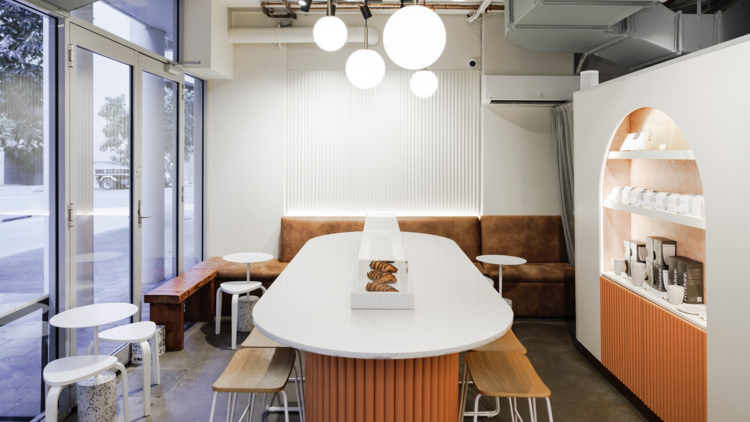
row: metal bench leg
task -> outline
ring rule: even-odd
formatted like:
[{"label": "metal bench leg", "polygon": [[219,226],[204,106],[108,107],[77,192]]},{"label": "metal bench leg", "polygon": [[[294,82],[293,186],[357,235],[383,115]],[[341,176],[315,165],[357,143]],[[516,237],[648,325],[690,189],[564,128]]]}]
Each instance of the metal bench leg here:
[{"label": "metal bench leg", "polygon": [[478,418],[478,405],[479,401],[482,396],[481,394],[477,393],[475,400],[474,408],[473,419],[474,422],[477,422]]},{"label": "metal bench leg", "polygon": [[213,422],[216,404],[217,400],[218,392],[214,392],[214,395],[212,403],[210,417],[209,422]]},{"label": "metal bench leg", "polygon": [[230,393],[230,409],[228,413],[228,417],[227,422],[233,422],[234,420],[234,413],[236,405],[236,401],[237,393]]},{"label": "metal bench leg", "polygon": [[551,409],[551,405],[549,397],[547,397],[546,400],[547,404],[549,421],[552,422],[553,422],[553,418]]},{"label": "metal bench leg", "polygon": [[284,407],[285,421],[288,422],[289,422],[289,412],[288,401],[286,393],[284,390],[281,390],[282,398],[283,396]]}]

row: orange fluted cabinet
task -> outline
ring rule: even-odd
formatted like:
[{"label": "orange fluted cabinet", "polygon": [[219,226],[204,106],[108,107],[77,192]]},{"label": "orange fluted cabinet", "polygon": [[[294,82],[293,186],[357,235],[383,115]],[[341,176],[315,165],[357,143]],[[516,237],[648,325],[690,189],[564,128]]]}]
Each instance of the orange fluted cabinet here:
[{"label": "orange fluted cabinet", "polygon": [[392,360],[344,358],[305,352],[306,419],[310,422],[346,422],[351,421],[376,422],[446,422],[455,420],[458,409],[458,354],[414,359],[396,359]]},{"label": "orange fluted cabinet", "polygon": [[601,314],[602,364],[611,372],[665,422],[707,422],[707,384],[706,331],[694,325],[608,279],[601,276]]}]

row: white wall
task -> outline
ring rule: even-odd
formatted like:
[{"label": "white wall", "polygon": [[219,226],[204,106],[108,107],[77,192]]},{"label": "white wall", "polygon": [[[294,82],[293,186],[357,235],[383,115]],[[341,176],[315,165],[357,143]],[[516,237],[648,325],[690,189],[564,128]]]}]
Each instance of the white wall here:
[{"label": "white wall", "polygon": [[484,201],[482,215],[560,215],[559,191],[555,169],[552,141],[552,122],[550,107],[496,106],[485,106],[482,111],[483,147],[482,161],[483,165],[483,197]]},{"label": "white wall", "polygon": [[285,51],[274,45],[237,45],[234,49],[234,79],[226,81],[215,80],[209,81],[209,120],[207,148],[207,237],[207,256],[218,256],[241,251],[265,252],[277,255],[280,222],[283,212],[285,123]]},{"label": "white wall", "polygon": [[[707,331],[708,421],[732,421],[747,420],[750,410],[750,401],[747,396],[750,373],[750,326],[746,312],[750,286],[743,276],[742,265],[750,254],[748,210],[750,206],[750,196],[736,193],[747,191],[750,169],[747,163],[750,150],[746,120],[750,114],[748,68],[750,64],[750,37],[744,37],[578,92],[575,96],[575,164],[576,284],[576,333],[578,340],[593,354],[601,360],[600,303],[600,277],[602,266],[602,184],[604,162],[611,138],[624,117],[634,110],[644,107],[656,108],[673,119],[689,141],[696,158],[706,201],[706,267],[711,268],[706,283],[707,308],[711,318]],[[689,89],[695,84],[695,75],[710,75],[714,82],[709,89]]]},{"label": "white wall", "polygon": [[[560,215],[559,190],[554,163],[552,118],[549,107],[507,106],[483,106],[482,119],[483,153],[483,215]],[[520,48],[509,43],[504,36],[505,27],[504,16],[501,12],[483,19],[482,54],[483,73],[489,75],[574,75],[574,63],[573,54],[546,53]]]},{"label": "white wall", "polygon": [[[287,113],[284,76],[286,70],[342,70],[348,57],[359,45],[347,44],[338,52],[324,52],[313,44],[291,45],[284,49],[270,44],[253,46],[245,44],[234,47],[234,79],[226,82],[213,81],[209,84],[208,187],[208,257],[245,250],[276,252],[284,199],[284,150]],[[552,129],[549,108],[507,107],[503,109],[483,107],[480,128],[483,135],[482,194],[485,214],[559,215],[557,185],[552,158]],[[442,57],[432,66],[431,70],[465,70],[469,59],[479,57],[487,74],[560,74],[573,72],[573,54],[540,53],[515,47],[504,41],[503,15],[485,18],[483,38],[481,21],[468,25],[462,15],[441,15],[448,33],[448,41]],[[235,27],[275,27],[280,21],[255,13],[233,13],[231,24]],[[298,16],[294,26],[312,26],[321,15]],[[362,26],[362,17],[358,14],[338,15],[350,26]],[[332,122],[353,111],[341,109],[341,104],[331,104]],[[389,15],[374,15],[369,26],[382,30]],[[383,52],[382,41],[372,47],[385,58],[387,69],[398,70]]]}]

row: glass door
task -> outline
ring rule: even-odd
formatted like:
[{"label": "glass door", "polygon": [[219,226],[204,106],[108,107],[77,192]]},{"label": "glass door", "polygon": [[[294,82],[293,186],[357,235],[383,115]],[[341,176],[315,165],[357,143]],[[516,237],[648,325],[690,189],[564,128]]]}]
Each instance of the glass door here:
[{"label": "glass door", "polygon": [[[74,252],[70,266],[72,285],[68,290],[67,309],[97,303],[118,302],[133,303],[133,286],[137,284],[133,272],[132,248],[133,182],[134,69],[136,65],[137,54],[132,50],[78,26],[71,24],[71,31],[68,64],[72,68],[70,72],[70,165],[69,202],[70,250]],[[80,329],[68,334],[69,355],[84,355],[93,337],[93,329]],[[110,354],[122,346],[110,343],[100,343],[100,354]],[[101,326],[101,331],[118,324],[127,324],[129,319],[110,326]]]},{"label": "glass door", "polygon": [[[167,67],[171,72],[165,70],[164,64],[142,54],[139,58],[141,103],[140,112],[140,145],[135,151],[141,176],[136,193],[139,217],[135,235],[140,238],[140,256],[135,259],[140,263],[141,291],[138,298],[181,273],[182,256],[178,234],[177,214],[183,215],[179,175],[182,171],[184,150],[177,147],[182,144],[182,122],[184,114],[182,110],[182,71],[175,67]],[[142,320],[149,320],[149,305],[142,302]]]}]

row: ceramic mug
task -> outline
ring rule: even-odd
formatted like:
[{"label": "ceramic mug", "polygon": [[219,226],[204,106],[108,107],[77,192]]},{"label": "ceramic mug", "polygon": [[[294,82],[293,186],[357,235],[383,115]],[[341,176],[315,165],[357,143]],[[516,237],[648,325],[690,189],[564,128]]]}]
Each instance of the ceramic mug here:
[{"label": "ceramic mug", "polygon": [[612,265],[613,271],[615,275],[619,276],[623,273],[626,272],[626,260],[622,258],[613,258],[612,261]]},{"label": "ceramic mug", "polygon": [[667,285],[668,301],[674,305],[678,305],[683,303],[684,295],[685,291],[685,287],[677,285]]},{"label": "ceramic mug", "polygon": [[631,283],[635,286],[642,287],[645,280],[646,275],[645,268],[645,263],[641,262],[631,262]]}]

